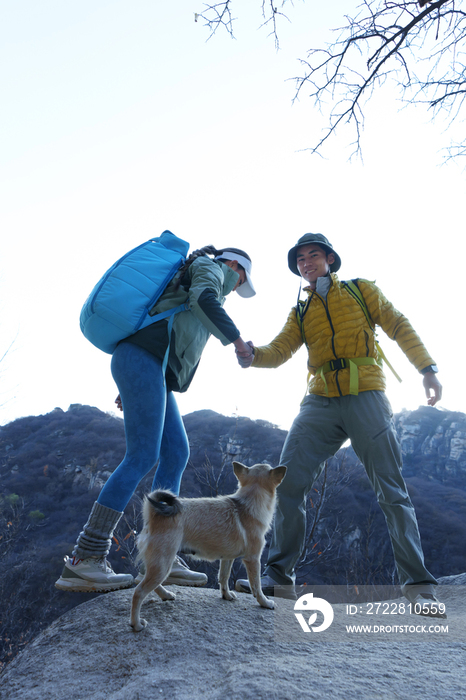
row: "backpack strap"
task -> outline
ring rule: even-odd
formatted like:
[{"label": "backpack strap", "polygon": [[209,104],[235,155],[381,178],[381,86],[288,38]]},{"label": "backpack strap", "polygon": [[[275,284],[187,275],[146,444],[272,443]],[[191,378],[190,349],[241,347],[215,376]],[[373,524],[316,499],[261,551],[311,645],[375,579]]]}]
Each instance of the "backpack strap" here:
[{"label": "backpack strap", "polygon": [[328,388],[325,373],[341,369],[350,368],[350,378],[349,393],[352,395],[358,395],[359,384],[358,373],[358,367],[364,365],[374,365],[378,364],[377,360],[372,357],[362,357],[360,358],[353,358],[333,360],[328,362],[323,365],[316,371],[316,375],[321,377],[322,381],[323,381],[326,393],[328,396]]},{"label": "backpack strap", "polygon": [[308,349],[308,346],[305,335],[304,330],[304,317],[309,307],[310,303],[312,299],[313,293],[311,293],[306,301],[298,299],[296,307],[296,314],[297,322],[301,332],[302,340]]},{"label": "backpack strap", "polygon": [[306,312],[308,305],[309,299],[306,301],[298,300],[296,308],[296,317],[298,325],[300,329],[301,335],[304,343],[307,345],[306,339],[304,333],[304,316]]},{"label": "backpack strap", "polygon": [[362,309],[371,328],[375,333],[375,324],[371,318],[364,298],[358,285],[358,279],[354,279],[347,281],[342,281],[341,283],[351,296],[355,299]]},{"label": "backpack strap", "polygon": [[[377,335],[375,331],[375,324],[372,320],[364,298],[358,284],[359,278],[347,281],[342,281],[342,284],[351,296],[355,299],[362,309],[370,326],[373,331],[375,336]],[[376,337],[375,338],[376,345],[379,357],[378,362],[379,366],[384,362],[389,368],[400,383],[403,382],[387,358]]]},{"label": "backpack strap", "polygon": [[[300,329],[303,342],[308,350],[309,350],[304,331],[304,317],[309,305],[312,298],[312,293],[306,301],[299,299],[299,295],[298,298],[296,308],[296,317],[298,325]],[[307,389],[311,375],[311,371],[309,369],[306,382],[306,391],[304,396],[303,401],[307,394]]]},{"label": "backpack strap", "polygon": [[162,366],[162,370],[164,381],[164,387],[165,385],[165,377],[169,356],[170,347],[171,339],[171,333],[175,314],[179,312],[189,310],[189,306],[187,302],[186,302],[178,306],[163,312],[152,316],[152,322],[156,322],[165,318],[169,318],[167,330],[168,332],[168,343],[166,351],[163,360]]}]

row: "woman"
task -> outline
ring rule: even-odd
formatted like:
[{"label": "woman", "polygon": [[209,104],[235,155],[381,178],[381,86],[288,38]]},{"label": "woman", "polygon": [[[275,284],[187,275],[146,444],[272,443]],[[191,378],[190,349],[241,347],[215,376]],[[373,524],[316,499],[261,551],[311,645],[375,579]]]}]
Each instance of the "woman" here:
[{"label": "woman", "polygon": [[[113,532],[138,484],[158,461],[151,489],[161,488],[179,494],[181,478],[189,457],[189,443],[174,395],[174,391],[183,392],[189,387],[208,339],[212,333],[225,345],[233,343],[237,352],[246,357],[252,349],[243,341],[237,328],[222,308],[226,295],[233,291],[244,297],[252,297],[255,293],[251,278],[251,260],[244,251],[234,248],[217,249],[207,246],[191,254],[158,301],[153,310],[154,315],[187,302],[190,309],[174,315],[171,331],[168,320],[155,322],[120,343],[112,356],[111,371],[120,392],[115,403],[123,410],[127,450],[124,459],[105,484],[75,545],[71,558],[67,557],[62,573],[55,586],[63,591],[105,591],[126,588],[132,584],[134,578],[128,574],[115,574],[106,559],[111,545]],[[204,574],[192,571],[177,557],[166,583],[185,585],[203,585],[208,580]]]}]

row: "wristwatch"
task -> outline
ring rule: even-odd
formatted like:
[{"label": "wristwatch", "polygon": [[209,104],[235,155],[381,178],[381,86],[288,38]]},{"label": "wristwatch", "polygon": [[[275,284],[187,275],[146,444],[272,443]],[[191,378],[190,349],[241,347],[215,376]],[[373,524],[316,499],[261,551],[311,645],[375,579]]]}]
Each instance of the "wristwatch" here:
[{"label": "wristwatch", "polygon": [[430,372],[434,373],[438,373],[438,367],[435,365],[430,365],[420,370],[421,374],[425,375],[426,373]]}]

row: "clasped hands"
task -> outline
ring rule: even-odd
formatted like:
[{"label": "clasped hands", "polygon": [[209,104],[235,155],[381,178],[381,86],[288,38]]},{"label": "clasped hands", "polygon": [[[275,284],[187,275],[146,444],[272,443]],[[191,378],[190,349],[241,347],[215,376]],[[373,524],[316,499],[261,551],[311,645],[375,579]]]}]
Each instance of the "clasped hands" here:
[{"label": "clasped hands", "polygon": [[249,368],[253,362],[254,356],[254,346],[252,341],[244,342],[240,337],[234,342],[236,355],[239,365],[243,368]]}]

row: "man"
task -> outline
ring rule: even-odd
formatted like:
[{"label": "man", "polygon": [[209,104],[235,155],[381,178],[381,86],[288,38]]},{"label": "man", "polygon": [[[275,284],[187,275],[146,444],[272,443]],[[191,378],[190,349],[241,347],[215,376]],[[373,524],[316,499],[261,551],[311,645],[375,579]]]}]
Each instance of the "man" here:
[{"label": "man", "polygon": [[[386,519],[402,591],[411,603],[419,603],[426,614],[437,616],[438,604],[434,593],[436,581],[425,566],[416,516],[401,473],[402,457],[392,418],[393,414],[385,393],[385,376],[378,361],[379,357],[373,325],[380,325],[390,338],[395,340],[411,362],[422,375],[429,406],[434,406],[441,398],[442,388],[436,376],[437,367],[409,322],[384,296],[374,283],[360,279],[356,286],[363,298],[362,305],[335,274],[341,266],[340,257],[323,234],[305,234],[288,253],[288,265],[292,272],[307,281],[307,302],[292,309],[281,332],[268,346],[254,347],[251,355],[237,353],[240,365],[273,368],[285,363],[304,342],[309,352],[308,366],[311,379],[306,397],[285,441],[279,464],[287,465],[287,474],[278,491],[279,498],[262,586],[266,595],[273,595],[274,586],[295,586],[295,567],[303,550],[306,530],[306,496],[322,471],[325,461],[337,452],[348,438],[365,469]],[[236,583],[236,590],[249,592],[248,581],[240,579]]]}]

